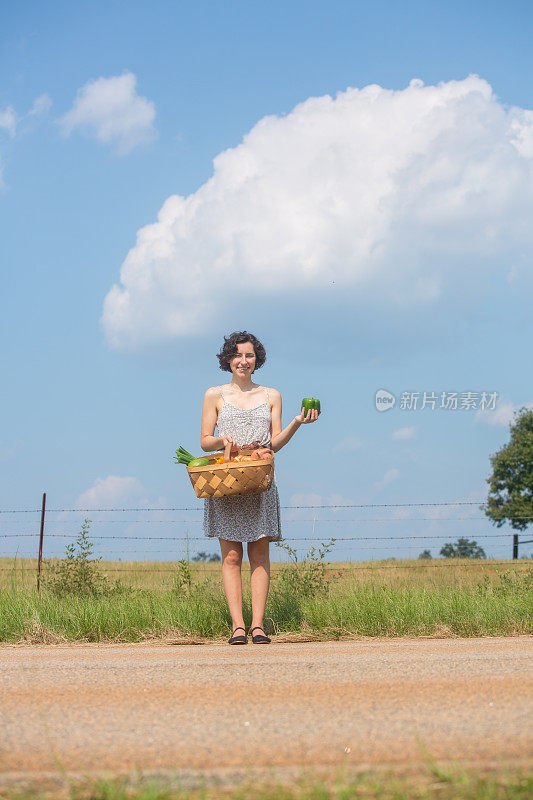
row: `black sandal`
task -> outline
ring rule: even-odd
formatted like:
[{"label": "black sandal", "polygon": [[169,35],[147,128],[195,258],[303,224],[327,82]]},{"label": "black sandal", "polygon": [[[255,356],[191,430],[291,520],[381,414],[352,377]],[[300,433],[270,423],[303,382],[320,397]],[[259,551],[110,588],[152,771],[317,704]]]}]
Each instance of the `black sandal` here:
[{"label": "black sandal", "polygon": [[266,635],[262,634],[253,635],[253,631],[257,629],[265,631],[260,626],[256,626],[249,631],[252,635],[252,643],[270,643],[271,639]]},{"label": "black sandal", "polygon": [[244,628],[240,627],[238,627],[232,632],[232,637],[228,640],[229,645],[230,644],[246,644],[247,642],[246,636],[244,635],[233,636],[235,632],[235,631],[240,629],[246,632]]}]

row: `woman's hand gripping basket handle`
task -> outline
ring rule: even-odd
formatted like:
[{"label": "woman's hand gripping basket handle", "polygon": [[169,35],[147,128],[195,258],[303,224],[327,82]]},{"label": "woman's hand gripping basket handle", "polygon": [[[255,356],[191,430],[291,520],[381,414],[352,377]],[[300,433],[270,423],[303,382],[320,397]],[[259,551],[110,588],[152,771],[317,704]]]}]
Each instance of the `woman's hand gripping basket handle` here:
[{"label": "woman's hand gripping basket handle", "polygon": [[257,440],[247,445],[237,446],[231,439],[225,443],[224,461],[225,463],[229,462],[231,454],[236,455],[240,453],[252,453],[256,449],[260,449],[261,447],[260,443]]},{"label": "woman's hand gripping basket handle", "polygon": [[230,455],[233,444],[231,441],[228,441],[225,446],[224,461],[226,463],[230,461]]}]

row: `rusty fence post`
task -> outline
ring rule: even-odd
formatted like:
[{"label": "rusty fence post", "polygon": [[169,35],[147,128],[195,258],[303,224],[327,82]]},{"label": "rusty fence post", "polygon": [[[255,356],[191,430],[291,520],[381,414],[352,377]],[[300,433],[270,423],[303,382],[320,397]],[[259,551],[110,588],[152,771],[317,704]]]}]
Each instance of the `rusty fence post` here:
[{"label": "rusty fence post", "polygon": [[518,559],[518,547],[519,543],[518,538],[518,534],[513,534],[513,557],[512,555],[513,560]]},{"label": "rusty fence post", "polygon": [[42,560],[43,543],[44,531],[45,511],[46,501],[46,493],[43,493],[42,502],[41,518],[40,529],[39,552],[38,557],[37,580],[37,591],[40,592],[40,580]]}]

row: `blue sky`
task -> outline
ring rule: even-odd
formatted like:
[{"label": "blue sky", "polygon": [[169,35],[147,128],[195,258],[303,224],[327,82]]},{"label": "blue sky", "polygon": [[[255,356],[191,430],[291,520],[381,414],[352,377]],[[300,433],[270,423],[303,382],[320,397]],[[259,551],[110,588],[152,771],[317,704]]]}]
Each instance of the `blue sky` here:
[{"label": "blue sky", "polygon": [[[0,509],[36,509],[45,490],[50,508],[121,507],[199,509],[191,512],[140,512],[133,516],[92,514],[94,533],[201,536],[201,504],[171,455],[179,443],[198,453],[202,399],[206,387],[228,381],[214,357],[229,331],[247,329],[263,340],[269,359],[255,380],[282,391],[285,426],[297,412],[301,396],[320,396],[324,411],[317,424],[301,428],[275,460],[281,506],[485,501],[490,456],[508,440],[513,411],[533,402],[530,378],[533,124],[531,86],[533,12],[529,3],[315,2],[269,3],[115,3],[9,3],[4,10],[1,36],[0,139],[3,357]],[[499,533],[474,505],[454,508],[284,509],[283,534],[302,553],[316,517],[315,537],[392,536],[393,540],[338,542],[333,553],[339,559],[414,555],[462,535],[477,539],[492,556],[508,556],[509,541],[481,536]],[[379,388],[393,392],[498,392],[496,410],[376,410],[374,396]],[[182,554],[182,543],[109,540],[98,551],[121,558]],[[61,554],[66,540],[52,538],[52,532],[76,533],[84,513],[49,514],[47,554]],[[37,515],[2,515],[0,533],[34,532]],[[190,548],[216,553],[219,543],[199,538]],[[0,556],[15,553],[14,538],[0,540]],[[20,553],[33,554],[34,539],[20,539]],[[124,522],[145,517],[167,521],[147,524]]]}]

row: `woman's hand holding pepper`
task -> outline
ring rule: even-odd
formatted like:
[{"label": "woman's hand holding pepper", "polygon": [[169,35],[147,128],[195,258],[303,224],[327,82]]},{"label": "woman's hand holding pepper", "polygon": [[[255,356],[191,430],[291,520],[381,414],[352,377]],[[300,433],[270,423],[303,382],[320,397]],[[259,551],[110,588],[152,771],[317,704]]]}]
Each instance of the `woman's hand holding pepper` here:
[{"label": "woman's hand holding pepper", "polygon": [[301,424],[306,424],[311,423],[317,420],[319,415],[318,411],[315,409],[309,409],[306,415],[304,407],[302,407],[300,415],[297,415],[295,418],[296,421]]}]

